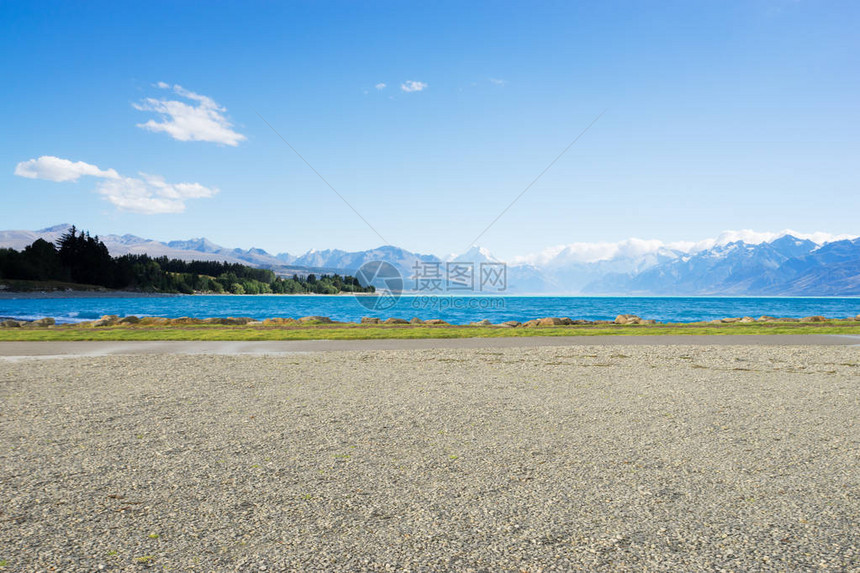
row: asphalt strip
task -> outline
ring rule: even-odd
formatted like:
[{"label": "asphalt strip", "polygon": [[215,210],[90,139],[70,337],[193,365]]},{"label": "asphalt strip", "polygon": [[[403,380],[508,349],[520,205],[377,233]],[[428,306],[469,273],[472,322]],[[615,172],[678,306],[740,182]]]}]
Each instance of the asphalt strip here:
[{"label": "asphalt strip", "polygon": [[439,349],[524,348],[541,347],[641,345],[662,346],[722,346],[726,345],[749,346],[860,346],[860,335],[674,335],[615,336],[575,336],[437,339],[314,340],[294,341],[92,341],[0,342],[0,359],[11,360],[30,358],[46,359],[114,355],[204,354],[217,355],[262,355],[307,353],[311,352]]}]

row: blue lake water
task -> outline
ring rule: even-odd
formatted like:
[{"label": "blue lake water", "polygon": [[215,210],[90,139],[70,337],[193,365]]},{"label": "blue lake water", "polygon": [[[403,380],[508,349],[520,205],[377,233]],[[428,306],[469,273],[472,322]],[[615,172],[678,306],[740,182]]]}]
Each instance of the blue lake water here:
[{"label": "blue lake water", "polygon": [[728,317],[770,315],[782,317],[799,317],[817,315],[836,318],[860,315],[860,298],[799,298],[699,297],[552,297],[548,296],[452,297],[403,296],[388,310],[373,310],[365,307],[382,301],[377,297],[331,296],[252,296],[196,295],[192,296],[113,298],[0,299],[0,317],[32,320],[41,317],[53,317],[59,322],[75,322],[94,319],[106,314],[174,317],[189,316],[202,318],[211,317],[244,316],[260,319],[275,317],[328,316],[334,320],[355,322],[366,316],[431,319],[440,318],[454,324],[463,324],[487,318],[494,322],[513,320],[523,321],[539,317],[554,316],[593,320],[611,320],[623,312],[667,322],[690,322]]}]

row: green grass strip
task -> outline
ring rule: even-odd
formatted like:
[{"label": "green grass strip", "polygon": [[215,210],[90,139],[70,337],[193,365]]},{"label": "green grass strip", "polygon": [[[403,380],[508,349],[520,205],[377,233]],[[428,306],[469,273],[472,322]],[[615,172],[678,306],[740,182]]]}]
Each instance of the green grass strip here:
[{"label": "green grass strip", "polygon": [[838,334],[860,335],[860,321],[832,321],[827,323],[761,323],[712,325],[690,324],[636,325],[587,325],[520,328],[480,327],[470,326],[370,325],[343,324],[296,326],[232,326],[210,325],[134,326],[91,327],[87,326],[61,325],[44,328],[28,327],[0,329],[0,341],[116,341],[139,340],[143,341],[196,340],[251,341],[308,340],[413,339],[444,338],[486,338],[550,336],[663,335],[731,335]]}]

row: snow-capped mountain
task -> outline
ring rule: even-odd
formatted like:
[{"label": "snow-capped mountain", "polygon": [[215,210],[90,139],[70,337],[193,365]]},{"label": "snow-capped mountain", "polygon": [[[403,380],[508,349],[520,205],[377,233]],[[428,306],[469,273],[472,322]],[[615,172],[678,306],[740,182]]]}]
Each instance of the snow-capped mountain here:
[{"label": "snow-capped mountain", "polygon": [[714,247],[668,260],[639,272],[610,273],[586,285],[582,291],[592,294],[666,295],[800,295],[815,296],[860,294],[860,239],[834,241],[820,245],[808,239],[785,235],[775,240],[754,244],[738,241]]},{"label": "snow-capped mountain", "polygon": [[506,294],[534,294],[562,292],[563,288],[553,282],[552,278],[536,266],[526,263],[510,264],[493,255],[486,247],[474,246],[462,254],[452,254],[448,256],[446,262],[453,263],[470,263],[474,265],[476,276],[480,280],[481,264],[497,264],[502,263],[506,264],[505,275],[505,283],[503,289],[492,288],[481,290],[480,285],[476,288],[482,292],[491,292],[495,293],[502,292]]},{"label": "snow-capped mountain", "polygon": [[450,254],[447,260],[454,262],[469,262],[477,264],[484,263],[495,263],[504,262],[497,258],[486,248],[478,246],[473,246],[467,251],[461,254]]}]

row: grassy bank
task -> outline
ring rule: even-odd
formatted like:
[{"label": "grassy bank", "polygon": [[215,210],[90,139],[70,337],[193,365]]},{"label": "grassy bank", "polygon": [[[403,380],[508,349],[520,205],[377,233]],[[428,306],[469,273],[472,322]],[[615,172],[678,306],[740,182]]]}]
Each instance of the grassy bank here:
[{"label": "grassy bank", "polygon": [[186,325],[152,326],[128,325],[104,327],[61,325],[45,328],[10,328],[0,330],[0,341],[79,341],[100,340],[104,341],[223,340],[228,341],[390,339],[451,338],[475,338],[553,336],[640,335],[682,335],[843,334],[860,335],[860,322],[840,320],[823,323],[760,323],[715,325],[707,324],[611,325],[551,326],[527,328],[504,328],[493,326],[448,326],[336,324],[289,326],[262,326]]}]

